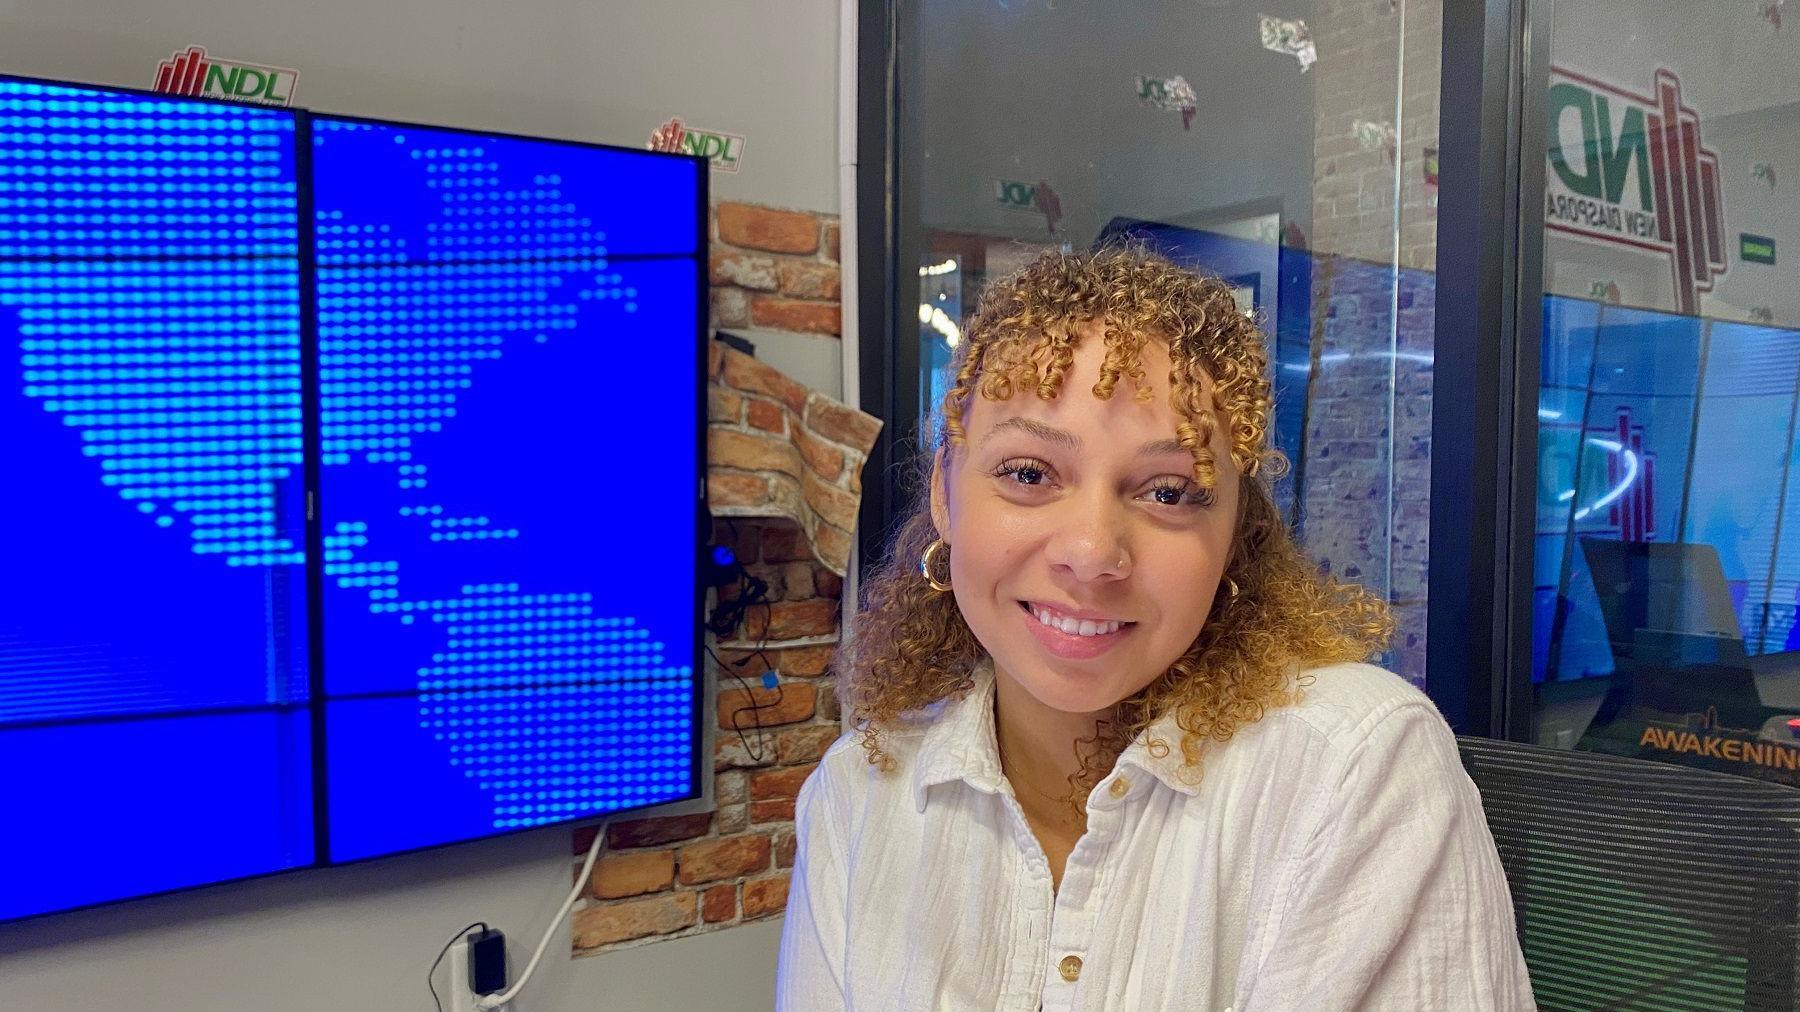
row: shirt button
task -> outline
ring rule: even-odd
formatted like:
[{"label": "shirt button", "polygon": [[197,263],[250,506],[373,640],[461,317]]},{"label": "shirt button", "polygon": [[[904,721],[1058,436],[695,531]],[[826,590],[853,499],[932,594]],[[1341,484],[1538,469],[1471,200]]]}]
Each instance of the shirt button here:
[{"label": "shirt button", "polygon": [[1066,982],[1075,982],[1079,977],[1083,964],[1079,956],[1071,954],[1064,957],[1059,964],[1059,973]]},{"label": "shirt button", "polygon": [[1109,788],[1109,792],[1113,798],[1122,798],[1130,791],[1130,783],[1128,779],[1122,776],[1114,779]]}]

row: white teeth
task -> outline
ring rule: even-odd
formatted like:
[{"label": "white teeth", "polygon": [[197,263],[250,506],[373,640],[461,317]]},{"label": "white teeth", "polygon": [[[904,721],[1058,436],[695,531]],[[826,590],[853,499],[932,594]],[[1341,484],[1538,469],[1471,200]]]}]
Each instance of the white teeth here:
[{"label": "white teeth", "polygon": [[1069,634],[1087,637],[1109,634],[1118,630],[1123,623],[1116,621],[1077,620],[1058,616],[1044,609],[1032,608],[1032,614],[1041,623]]}]

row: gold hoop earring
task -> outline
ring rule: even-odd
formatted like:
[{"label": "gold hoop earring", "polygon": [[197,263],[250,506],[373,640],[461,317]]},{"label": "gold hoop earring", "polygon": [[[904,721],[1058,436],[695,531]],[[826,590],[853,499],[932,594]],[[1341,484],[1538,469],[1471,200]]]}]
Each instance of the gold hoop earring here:
[{"label": "gold hoop earring", "polygon": [[1238,597],[1240,592],[1237,584],[1228,576],[1223,579],[1228,591],[1228,601],[1234,600]]},{"label": "gold hoop earring", "polygon": [[920,562],[920,572],[928,584],[933,590],[941,593],[952,590],[952,584],[947,581],[941,582],[932,575],[932,568],[935,555],[941,550],[949,546],[940,538],[931,543],[922,555]]}]

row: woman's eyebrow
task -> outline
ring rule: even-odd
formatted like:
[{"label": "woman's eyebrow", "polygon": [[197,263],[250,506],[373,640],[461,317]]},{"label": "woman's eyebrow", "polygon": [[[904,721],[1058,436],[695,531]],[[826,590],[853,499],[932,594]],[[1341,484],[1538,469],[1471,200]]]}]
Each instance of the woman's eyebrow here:
[{"label": "woman's eyebrow", "polygon": [[1166,454],[1189,454],[1188,449],[1176,438],[1167,438],[1144,443],[1138,448],[1137,455],[1142,456],[1152,456]]},{"label": "woman's eyebrow", "polygon": [[[1023,416],[1013,416],[996,423],[981,440],[981,446],[1005,430],[1015,429],[1029,435],[1070,450],[1080,450],[1082,439],[1074,433]],[[1136,451],[1138,456],[1154,456],[1168,454],[1185,454],[1189,452],[1177,438],[1167,438],[1143,443]]]},{"label": "woman's eyebrow", "polygon": [[1082,442],[1080,437],[1068,431],[1044,423],[1020,416],[1013,416],[999,422],[984,436],[981,442],[983,446],[995,436],[1008,429],[1017,429],[1027,434],[1070,450],[1078,450]]}]

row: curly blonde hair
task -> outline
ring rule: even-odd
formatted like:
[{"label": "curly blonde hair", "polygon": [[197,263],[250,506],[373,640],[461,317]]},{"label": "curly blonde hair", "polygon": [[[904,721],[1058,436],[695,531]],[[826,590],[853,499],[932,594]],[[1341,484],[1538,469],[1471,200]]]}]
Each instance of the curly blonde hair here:
[{"label": "curly blonde hair", "polygon": [[[1168,379],[1170,404],[1182,419],[1176,437],[1194,455],[1194,480],[1210,488],[1219,476],[1209,441],[1223,414],[1233,465],[1242,476],[1239,513],[1226,575],[1240,590],[1235,598],[1219,593],[1201,631],[1187,650],[1143,690],[1120,702],[1095,737],[1075,744],[1081,767],[1070,779],[1071,801],[1081,800],[1134,737],[1166,713],[1176,713],[1184,764],[1199,776],[1205,741],[1223,742],[1273,708],[1293,702],[1302,686],[1294,672],[1320,664],[1366,658],[1385,644],[1392,628],[1386,604],[1363,588],[1324,577],[1300,552],[1273,499],[1269,484],[1287,462],[1268,442],[1273,404],[1265,337],[1239,309],[1230,289],[1132,243],[1081,253],[1044,253],[1017,274],[988,284],[949,363],[953,381],[936,418],[937,445],[946,455],[964,443],[963,417],[973,395],[1002,400],[1019,393],[1054,400],[1071,365],[1080,324],[1103,320],[1105,355],[1093,396],[1110,399],[1121,377],[1130,379],[1141,402],[1154,396],[1140,353],[1150,339],[1166,344],[1173,364]],[[872,764],[893,768],[880,736],[904,714],[974,687],[973,670],[985,654],[949,593],[933,591],[920,571],[921,557],[935,537],[928,495],[922,495],[894,539],[889,558],[866,575],[854,636],[837,659],[839,690]]]}]

